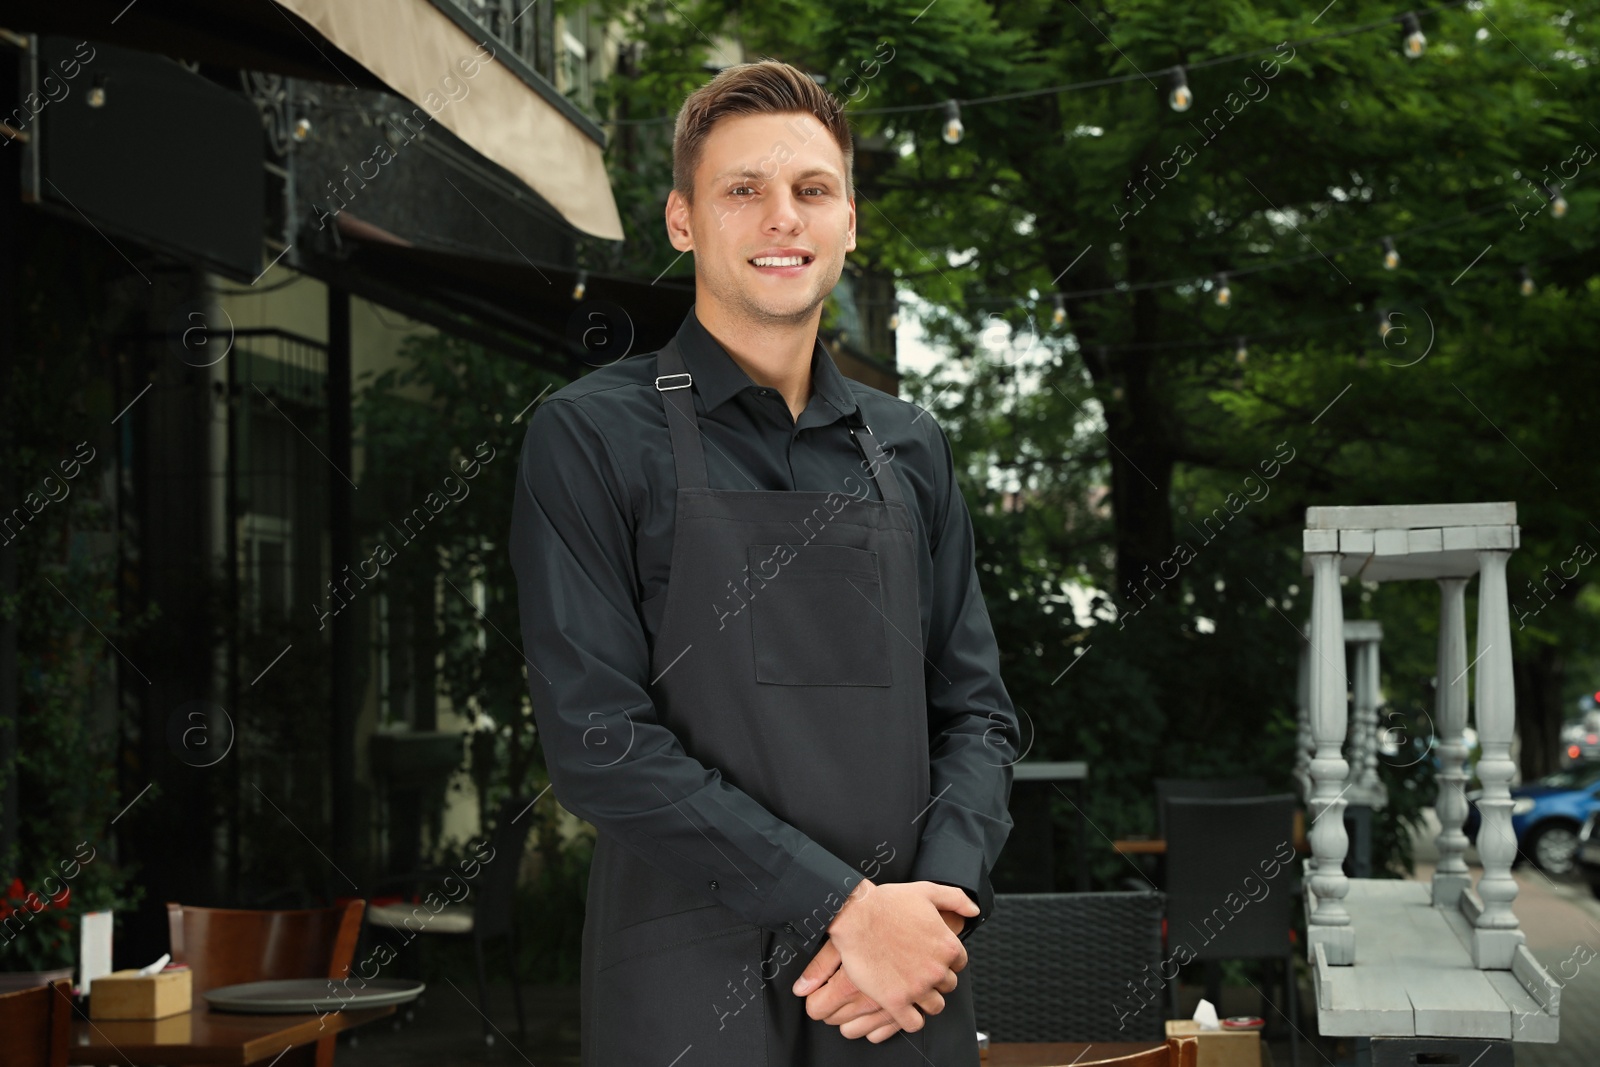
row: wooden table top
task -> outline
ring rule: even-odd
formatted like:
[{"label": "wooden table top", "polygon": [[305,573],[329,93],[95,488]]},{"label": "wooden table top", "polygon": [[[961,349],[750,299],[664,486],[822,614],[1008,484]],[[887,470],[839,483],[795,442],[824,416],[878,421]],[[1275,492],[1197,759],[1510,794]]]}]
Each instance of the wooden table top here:
[{"label": "wooden table top", "polygon": [[158,1020],[90,1020],[81,1013],[74,1013],[68,1057],[69,1064],[131,1064],[135,1065],[208,1064],[237,1066],[271,1060],[292,1046],[307,1044],[321,1038],[395,1013],[392,1005],[316,1014],[243,1014],[214,1012],[204,1007]]},{"label": "wooden table top", "polygon": [[1102,1042],[1094,1043],[1072,1042],[1009,1043],[991,1043],[983,1062],[986,1067],[1084,1067],[1120,1057],[1164,1047],[1166,1042]]}]

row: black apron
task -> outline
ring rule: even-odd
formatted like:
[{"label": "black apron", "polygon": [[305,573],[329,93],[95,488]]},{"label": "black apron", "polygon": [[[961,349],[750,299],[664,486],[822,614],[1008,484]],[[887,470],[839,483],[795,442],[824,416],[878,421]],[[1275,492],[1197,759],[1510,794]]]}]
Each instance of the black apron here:
[{"label": "black apron", "polygon": [[[921,816],[930,802],[930,760],[914,526],[900,485],[863,422],[851,429],[864,456],[853,487],[838,492],[710,490],[689,378],[674,340],[658,352],[658,381],[669,426],[677,478],[675,527],[666,604],[651,650],[651,694],[660,719],[697,759],[876,883],[907,882],[917,850]],[[979,1067],[969,971],[917,1033],[898,1032],[882,1043],[843,1037],[838,1027],[810,1018],[791,987],[824,941],[757,927],[717,901],[713,890],[667,875],[601,831],[590,871],[582,953],[582,1062],[585,1067],[813,1067]],[[875,474],[881,501],[864,489]]]}]

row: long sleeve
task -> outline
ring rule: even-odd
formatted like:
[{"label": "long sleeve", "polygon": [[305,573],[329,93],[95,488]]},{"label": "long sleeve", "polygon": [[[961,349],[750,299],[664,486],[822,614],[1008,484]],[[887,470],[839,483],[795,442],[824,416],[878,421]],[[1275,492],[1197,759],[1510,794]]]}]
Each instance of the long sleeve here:
[{"label": "long sleeve", "polygon": [[830,922],[862,874],[687,753],[678,737],[660,721],[647,687],[651,658],[638,604],[632,496],[605,434],[577,401],[556,396],[535,409],[523,443],[509,539],[534,716],[555,795],[564,806],[665,872],[761,927],[792,932],[816,929],[818,909]]},{"label": "long sleeve", "polygon": [[1022,751],[1017,714],[1000,676],[998,649],[981,591],[974,559],[974,537],[970,514],[956,481],[953,456],[943,430],[928,416],[931,453],[944,459],[936,489],[942,512],[930,535],[934,580],[926,672],[931,768],[929,800],[911,878],[963,887],[980,906],[980,914],[966,923],[960,936],[964,941],[993,911],[993,893],[989,875],[1014,823],[1008,810],[1014,763]]}]

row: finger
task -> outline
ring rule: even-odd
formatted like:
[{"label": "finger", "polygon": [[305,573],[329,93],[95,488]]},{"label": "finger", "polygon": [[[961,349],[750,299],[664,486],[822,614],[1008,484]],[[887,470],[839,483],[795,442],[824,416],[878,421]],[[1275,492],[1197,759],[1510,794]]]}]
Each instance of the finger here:
[{"label": "finger", "polygon": [[964,969],[968,961],[968,954],[963,943],[957,941],[958,952],[955,958],[950,964],[950,970],[958,972]]},{"label": "finger", "polygon": [[915,999],[915,1004],[927,1015],[937,1015],[944,1009],[945,1003],[943,995],[934,988]]},{"label": "finger", "polygon": [[867,1035],[869,1042],[876,1044],[884,1041],[893,1036],[900,1029],[897,1024],[891,1022],[880,1028],[871,1032]]},{"label": "finger", "polygon": [[942,993],[947,994],[953,991],[956,987],[958,983],[954,970],[947,970],[946,976],[932,987]]},{"label": "finger", "polygon": [[830,1025],[839,1026],[864,1016],[881,1013],[881,1007],[871,998],[863,994],[858,994],[840,1006],[822,1020]]},{"label": "finger", "polygon": [[831,939],[824,943],[822,947],[804,970],[791,989],[796,995],[804,996],[821,987],[839,968],[841,960],[839,950]]},{"label": "finger", "polygon": [[[859,991],[842,966],[823,986],[806,997],[807,1014],[812,1018],[836,1025],[844,1019],[835,1019],[847,1006],[863,999],[871,1005],[871,1010],[877,1010],[878,1005]],[[859,1009],[847,1017],[852,1018],[862,1013]]]},{"label": "finger", "polygon": [[964,916],[974,917],[982,910],[964,889],[933,883],[934,891],[930,894],[930,898],[940,910],[952,911]]},{"label": "finger", "polygon": [[878,1032],[887,1027],[898,1031],[898,1026],[886,1011],[880,1010],[841,1025],[840,1031],[843,1036],[854,1039]]}]

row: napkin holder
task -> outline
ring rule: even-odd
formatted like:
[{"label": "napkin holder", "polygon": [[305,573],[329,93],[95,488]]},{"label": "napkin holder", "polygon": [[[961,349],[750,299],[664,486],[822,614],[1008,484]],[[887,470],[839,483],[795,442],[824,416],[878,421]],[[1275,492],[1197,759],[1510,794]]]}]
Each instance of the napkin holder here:
[{"label": "napkin holder", "polygon": [[1194,1019],[1166,1020],[1166,1037],[1195,1036],[1198,1040],[1197,1067],[1262,1067],[1260,1030],[1203,1030]]},{"label": "napkin holder", "polygon": [[90,988],[90,1018],[96,1020],[151,1020],[164,1018],[190,1011],[192,1004],[192,971],[184,967],[143,976],[135,969],[117,971],[95,978]]}]

